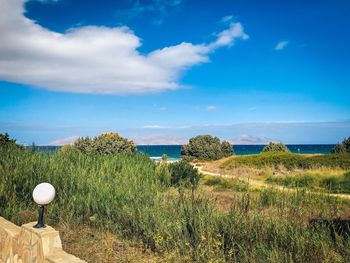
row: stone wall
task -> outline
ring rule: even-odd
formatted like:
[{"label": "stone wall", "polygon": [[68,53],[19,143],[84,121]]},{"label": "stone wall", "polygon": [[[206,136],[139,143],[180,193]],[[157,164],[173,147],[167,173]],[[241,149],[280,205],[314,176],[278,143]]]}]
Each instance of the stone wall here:
[{"label": "stone wall", "polygon": [[63,251],[60,237],[58,231],[49,226],[38,229],[32,227],[37,223],[35,222],[25,224],[20,227],[0,217],[0,263],[76,263],[80,263],[87,262]]}]

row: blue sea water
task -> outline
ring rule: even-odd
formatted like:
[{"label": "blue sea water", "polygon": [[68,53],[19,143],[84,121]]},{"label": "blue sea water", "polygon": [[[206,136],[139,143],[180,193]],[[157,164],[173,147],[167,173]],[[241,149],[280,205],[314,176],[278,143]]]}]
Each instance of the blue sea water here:
[{"label": "blue sea water", "polygon": [[[138,151],[143,152],[154,158],[160,158],[163,154],[167,154],[170,159],[181,159],[181,145],[139,145],[137,147]],[[334,145],[330,145],[287,145],[291,152],[295,153],[306,154],[326,154],[330,153]],[[257,154],[261,152],[264,146],[265,145],[234,145],[233,147],[235,155],[242,155]]]},{"label": "blue sea water", "polygon": [[[146,154],[155,159],[161,158],[162,154],[166,154],[170,160],[176,160],[181,158],[181,145],[138,145],[137,150]],[[293,153],[308,154],[328,154],[334,146],[329,144],[326,145],[322,144],[317,145],[286,145]],[[234,145],[233,149],[236,155],[243,155],[256,154],[261,152],[264,146],[265,145]],[[45,152],[52,152],[57,150],[61,147],[57,146],[36,146],[36,149]]]}]

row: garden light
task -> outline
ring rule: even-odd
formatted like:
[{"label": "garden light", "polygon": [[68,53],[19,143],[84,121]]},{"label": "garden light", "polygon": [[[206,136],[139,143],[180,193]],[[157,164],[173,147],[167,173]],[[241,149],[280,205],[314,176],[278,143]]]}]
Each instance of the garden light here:
[{"label": "garden light", "polygon": [[38,221],[34,228],[43,228],[45,227],[44,218],[44,206],[49,204],[50,203],[51,203],[55,196],[55,189],[51,184],[47,183],[40,183],[34,188],[32,196],[36,204],[38,204],[39,208],[39,212]]}]

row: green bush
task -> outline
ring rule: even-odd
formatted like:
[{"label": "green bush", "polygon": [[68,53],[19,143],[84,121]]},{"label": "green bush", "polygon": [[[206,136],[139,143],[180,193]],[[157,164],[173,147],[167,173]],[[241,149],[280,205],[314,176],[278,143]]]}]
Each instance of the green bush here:
[{"label": "green bush", "polygon": [[262,151],[263,152],[290,152],[290,151],[287,146],[282,143],[275,143],[271,142],[267,145],[265,145]]},{"label": "green bush", "polygon": [[132,153],[136,152],[136,146],[133,141],[128,140],[120,136],[116,133],[104,133],[94,138],[84,137],[80,138],[74,142],[73,147],[77,149],[83,153],[91,153],[104,154],[109,155],[107,154],[128,153]]},{"label": "green bush", "polygon": [[15,139],[10,139],[9,134],[7,133],[0,133],[0,148],[3,147],[23,147],[17,144]]},{"label": "green bush", "polygon": [[200,179],[200,176],[198,170],[192,166],[189,162],[182,160],[180,161],[172,163],[168,165],[171,177],[171,184],[175,186],[184,186],[189,187],[196,188]]},{"label": "green bush", "polygon": [[344,139],[341,143],[336,144],[334,148],[332,149],[332,153],[350,153],[350,137],[346,138],[348,139]]},{"label": "green bush", "polygon": [[231,156],[233,153],[232,145],[226,141],[220,142],[219,138],[208,135],[200,135],[190,139],[188,144],[182,146],[181,153],[185,160],[191,160],[195,159],[202,160],[217,160],[226,157]]}]

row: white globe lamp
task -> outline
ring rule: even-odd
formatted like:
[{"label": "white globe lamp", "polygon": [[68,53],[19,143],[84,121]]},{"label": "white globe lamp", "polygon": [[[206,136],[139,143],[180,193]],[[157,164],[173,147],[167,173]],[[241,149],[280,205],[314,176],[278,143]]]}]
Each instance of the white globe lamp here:
[{"label": "white globe lamp", "polygon": [[47,205],[52,202],[55,196],[55,189],[51,184],[47,183],[40,183],[34,188],[33,193],[32,195],[35,202],[39,207],[39,214],[38,221],[34,228],[43,228],[45,227],[44,218],[44,206]]}]

